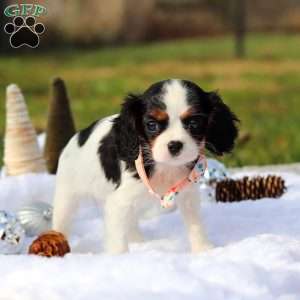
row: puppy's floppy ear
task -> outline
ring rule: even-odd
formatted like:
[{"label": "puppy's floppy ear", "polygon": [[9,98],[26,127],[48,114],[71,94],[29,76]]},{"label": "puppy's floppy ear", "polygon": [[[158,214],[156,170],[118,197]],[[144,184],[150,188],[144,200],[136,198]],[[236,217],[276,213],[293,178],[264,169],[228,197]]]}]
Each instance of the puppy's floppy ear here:
[{"label": "puppy's floppy ear", "polygon": [[118,139],[117,139],[120,156],[121,159],[127,161],[132,161],[138,158],[139,151],[139,145],[138,124],[142,117],[142,102],[138,95],[129,94],[125,99],[122,105],[122,108],[117,123],[118,123],[117,130]]},{"label": "puppy's floppy ear", "polygon": [[228,106],[224,103],[216,92],[209,92],[208,95],[211,107],[211,111],[209,115],[208,120],[206,136],[206,148],[213,153],[218,155],[222,155],[224,153],[229,152],[233,149],[235,140],[237,138],[238,132],[237,124],[239,121],[235,114],[230,110]]}]

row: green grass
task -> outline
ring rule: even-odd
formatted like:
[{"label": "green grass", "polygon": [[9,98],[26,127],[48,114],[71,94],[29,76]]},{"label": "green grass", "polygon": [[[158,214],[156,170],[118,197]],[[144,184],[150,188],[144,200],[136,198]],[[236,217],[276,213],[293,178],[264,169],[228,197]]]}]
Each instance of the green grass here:
[{"label": "green grass", "polygon": [[[19,84],[24,92],[35,127],[43,129],[46,123],[50,79],[54,76],[60,76],[65,79],[72,101],[72,106],[78,130],[85,127],[94,120],[113,113],[118,112],[120,103],[125,94],[130,91],[140,92],[155,81],[167,78],[186,78],[194,81],[207,90],[218,90],[224,100],[236,113],[241,120],[241,132],[249,132],[252,140],[243,146],[238,146],[232,154],[225,157],[224,161],[231,166],[255,164],[270,164],[300,161],[300,140],[298,136],[300,131],[299,113],[300,109],[300,35],[249,35],[247,42],[247,60],[233,60],[233,40],[229,37],[181,41],[161,42],[145,45],[137,45],[115,48],[107,48],[88,50],[73,50],[57,51],[40,54],[34,50],[28,55],[0,56],[0,89],[1,93],[0,118],[0,136],[3,137],[5,122],[5,86],[13,82]],[[0,157],[2,157],[2,146],[0,141]]]}]

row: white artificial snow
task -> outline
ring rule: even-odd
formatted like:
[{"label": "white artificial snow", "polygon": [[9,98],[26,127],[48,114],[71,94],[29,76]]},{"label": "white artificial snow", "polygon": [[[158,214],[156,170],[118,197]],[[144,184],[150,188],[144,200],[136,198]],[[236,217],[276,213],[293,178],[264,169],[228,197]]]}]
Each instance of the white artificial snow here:
[{"label": "white artificial snow", "polygon": [[[279,199],[265,199],[257,201],[244,201],[230,204],[206,202],[202,204],[202,215],[209,238],[217,246],[213,250],[197,255],[188,253],[188,244],[178,211],[142,221],[141,226],[147,241],[141,244],[132,244],[128,254],[112,256],[102,253],[102,240],[103,234],[101,214],[92,201],[81,209],[75,220],[70,241],[72,252],[63,258],[44,258],[26,255],[26,246],[21,255],[0,255],[0,300],[63,300],[67,299],[108,300],[128,299],[133,300],[163,299],[232,300],[263,299],[300,300],[300,176],[282,173],[289,190]],[[0,179],[0,208],[16,212],[21,205],[37,200],[52,203],[55,176],[34,174]],[[234,176],[239,177],[246,174],[238,173]],[[27,245],[32,241],[28,239]]]}]

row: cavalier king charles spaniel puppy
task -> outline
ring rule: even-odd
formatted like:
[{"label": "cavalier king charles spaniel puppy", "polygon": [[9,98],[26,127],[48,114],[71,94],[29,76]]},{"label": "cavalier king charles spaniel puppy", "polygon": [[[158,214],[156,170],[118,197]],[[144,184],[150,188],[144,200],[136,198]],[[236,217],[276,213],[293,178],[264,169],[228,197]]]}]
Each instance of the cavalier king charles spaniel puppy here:
[{"label": "cavalier king charles spaniel puppy", "polygon": [[[188,176],[199,158],[201,145],[214,154],[219,155],[231,151],[238,133],[237,125],[238,119],[222,101],[216,92],[206,92],[194,83],[186,80],[170,79],[154,83],[142,94],[137,95],[131,94],[124,100],[120,114],[111,116],[95,122],[75,135],[69,142],[60,156],[56,180],[53,219],[53,229],[68,235],[72,218],[80,201],[92,197],[100,203],[104,210],[105,248],[106,252],[116,254],[128,251],[128,243],[142,241],[143,237],[138,227],[138,218],[142,210],[158,200],[148,189],[137,170],[135,162],[140,154],[142,158],[144,170],[150,184],[156,192],[162,195],[179,180]],[[191,184],[177,195],[175,200],[186,228],[192,252],[201,252],[212,247],[205,234],[199,213],[199,185]]]}]

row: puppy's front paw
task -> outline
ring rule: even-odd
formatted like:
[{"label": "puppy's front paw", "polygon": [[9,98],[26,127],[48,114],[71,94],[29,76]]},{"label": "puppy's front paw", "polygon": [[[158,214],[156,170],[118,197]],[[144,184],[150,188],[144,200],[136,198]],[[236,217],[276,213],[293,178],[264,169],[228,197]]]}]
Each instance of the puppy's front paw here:
[{"label": "puppy's front paw", "polygon": [[105,251],[108,254],[113,255],[117,255],[127,253],[129,251],[128,248],[106,248]]},{"label": "puppy's front paw", "polygon": [[195,244],[197,245],[192,245],[192,249],[191,249],[192,251],[190,252],[195,253],[200,253],[210,250],[214,248],[214,245],[211,243],[207,241],[205,242]]},{"label": "puppy's front paw", "polygon": [[126,243],[122,243],[112,242],[110,241],[105,243],[105,247],[104,249],[107,254],[109,254],[116,255],[125,253],[129,251],[128,244]]}]

